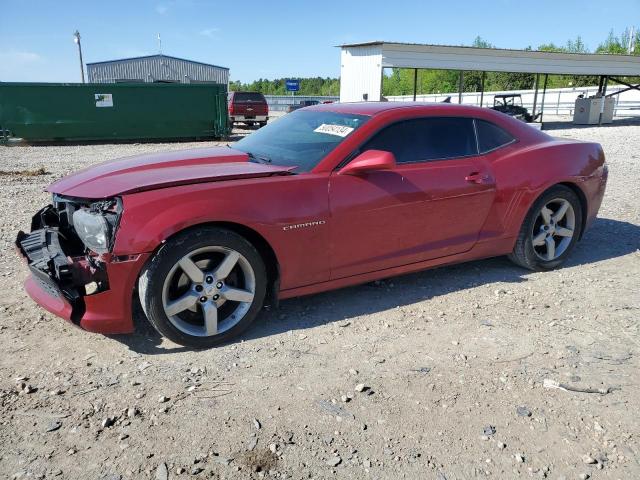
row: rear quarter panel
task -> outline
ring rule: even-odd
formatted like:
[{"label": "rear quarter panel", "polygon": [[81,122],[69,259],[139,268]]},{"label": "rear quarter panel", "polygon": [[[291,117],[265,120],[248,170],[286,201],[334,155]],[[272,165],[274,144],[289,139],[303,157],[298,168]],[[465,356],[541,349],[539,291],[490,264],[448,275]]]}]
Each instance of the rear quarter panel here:
[{"label": "rear quarter panel", "polygon": [[529,145],[524,145],[517,143],[488,155],[495,176],[497,191],[496,202],[482,232],[482,237],[486,239],[497,236],[516,237],[529,208],[544,191],[556,184],[565,183],[577,187],[587,205],[587,226],[593,221],[601,203],[606,181],[606,172],[604,168],[604,156],[601,146],[595,143],[549,138],[549,140]]}]

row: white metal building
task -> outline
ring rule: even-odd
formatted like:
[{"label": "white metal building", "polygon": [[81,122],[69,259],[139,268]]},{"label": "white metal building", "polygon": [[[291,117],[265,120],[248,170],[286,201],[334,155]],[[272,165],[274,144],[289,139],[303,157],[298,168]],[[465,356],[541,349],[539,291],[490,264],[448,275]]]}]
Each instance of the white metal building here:
[{"label": "white metal building", "polygon": [[215,83],[227,85],[229,80],[229,68],[159,54],[154,55],[91,63],[86,64],[89,83],[138,82],[204,83]]},{"label": "white metal building", "polygon": [[640,56],[596,54],[580,54],[485,48],[402,43],[376,41],[372,42],[341,45],[341,67],[340,102],[369,100],[376,101],[381,99],[383,73],[385,68],[395,68],[430,69],[442,69],[464,71],[476,71],[521,72],[537,74],[555,74],[598,75],[602,77],[600,89],[605,93],[607,77],[640,76]]}]

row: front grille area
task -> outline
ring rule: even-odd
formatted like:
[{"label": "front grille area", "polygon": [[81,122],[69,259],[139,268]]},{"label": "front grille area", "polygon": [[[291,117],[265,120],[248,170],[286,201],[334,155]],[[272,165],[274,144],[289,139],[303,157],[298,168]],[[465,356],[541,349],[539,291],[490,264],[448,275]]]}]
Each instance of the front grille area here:
[{"label": "front grille area", "polygon": [[43,289],[52,295],[58,297],[62,294],[67,300],[76,301],[80,296],[73,284],[73,277],[72,264],[63,251],[59,241],[59,232],[53,228],[43,228],[29,233],[19,232],[16,244],[19,249],[26,258],[30,269],[34,278]]},{"label": "front grille area", "polygon": [[24,255],[28,258],[30,267],[35,268],[62,281],[69,280],[71,275],[70,267],[70,263],[63,251],[59,241],[59,233],[54,229],[45,228],[26,234],[22,234],[22,238],[19,237],[17,241]]}]

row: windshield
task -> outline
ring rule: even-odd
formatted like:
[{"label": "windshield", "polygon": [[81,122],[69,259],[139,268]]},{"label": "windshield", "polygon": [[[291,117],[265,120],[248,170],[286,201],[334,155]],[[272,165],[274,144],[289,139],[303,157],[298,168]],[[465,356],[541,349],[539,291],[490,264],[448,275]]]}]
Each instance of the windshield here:
[{"label": "windshield", "polygon": [[262,163],[272,163],[283,166],[296,167],[294,171],[299,172],[307,172],[311,170],[329,153],[340,143],[368,120],[369,116],[322,111],[297,111],[286,115],[249,135],[235,144],[233,148],[249,154],[251,161]]}]

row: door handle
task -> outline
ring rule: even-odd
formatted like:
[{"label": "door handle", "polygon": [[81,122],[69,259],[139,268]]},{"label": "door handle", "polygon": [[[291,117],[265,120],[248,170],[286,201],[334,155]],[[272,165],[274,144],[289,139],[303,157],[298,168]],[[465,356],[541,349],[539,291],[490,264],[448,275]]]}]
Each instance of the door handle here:
[{"label": "door handle", "polygon": [[488,174],[484,174],[480,172],[473,172],[465,177],[466,181],[471,183],[482,184],[489,183],[490,179],[490,177]]}]

